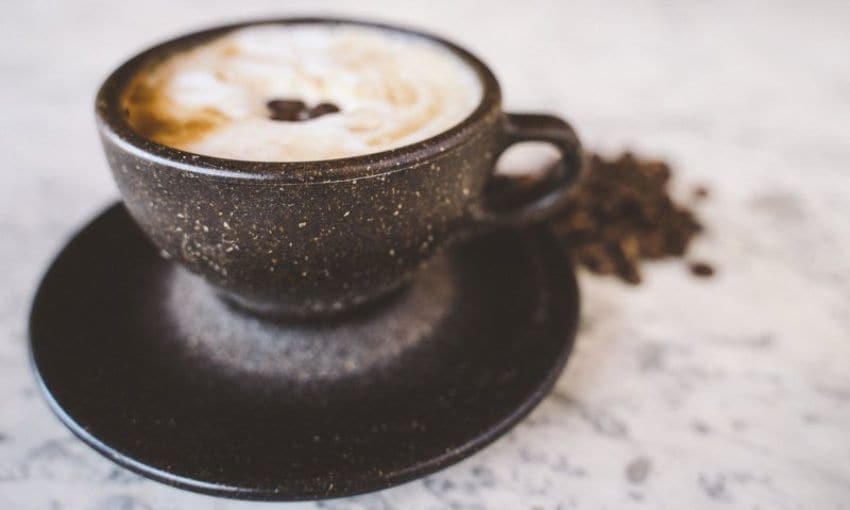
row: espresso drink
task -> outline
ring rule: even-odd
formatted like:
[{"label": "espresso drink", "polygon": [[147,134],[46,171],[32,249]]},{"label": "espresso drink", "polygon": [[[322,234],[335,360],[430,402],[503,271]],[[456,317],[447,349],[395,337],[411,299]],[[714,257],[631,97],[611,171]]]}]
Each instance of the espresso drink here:
[{"label": "espresso drink", "polygon": [[232,159],[260,161],[302,161],[338,158],[379,152],[417,142],[447,130],[467,117],[481,101],[482,87],[477,74],[459,56],[435,42],[416,36],[367,26],[298,24],[294,25],[262,25],[239,29],[206,43],[171,56],[141,71],[132,81],[122,100],[131,126],[143,136],[165,145],[194,153]]}]

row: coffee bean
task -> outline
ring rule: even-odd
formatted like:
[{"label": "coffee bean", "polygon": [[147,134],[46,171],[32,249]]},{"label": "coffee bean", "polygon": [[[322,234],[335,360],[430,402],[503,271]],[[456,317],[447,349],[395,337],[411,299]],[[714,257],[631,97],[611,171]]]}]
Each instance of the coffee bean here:
[{"label": "coffee bean", "polygon": [[709,277],[714,275],[715,269],[710,265],[706,263],[702,262],[693,262],[689,264],[690,271],[695,275],[701,277]]},{"label": "coffee bean", "polygon": [[[553,230],[579,263],[594,273],[603,274],[614,274],[624,281],[635,284],[641,281],[640,266],[642,260],[684,255],[692,238],[702,230],[702,226],[691,210],[677,204],[671,198],[667,187],[672,176],[672,169],[663,161],[643,159],[627,151],[617,158],[609,160],[592,153],[589,158],[589,169],[583,180],[577,185],[570,202],[561,214],[553,220]],[[697,270],[701,276],[708,276],[701,265]]]},{"label": "coffee bean", "polygon": [[340,110],[335,104],[324,102],[317,105],[310,109],[308,113],[310,118],[316,118],[327,114],[339,112]]},{"label": "coffee bean", "polygon": [[270,111],[270,117],[272,120],[285,121],[297,121],[306,119],[306,105],[303,101],[287,99],[274,99],[267,102],[266,106]]},{"label": "coffee bean", "polygon": [[267,107],[270,112],[270,118],[273,120],[294,122],[307,120],[319,117],[327,114],[339,112],[340,110],[336,105],[326,102],[321,103],[309,109],[304,102],[300,100],[284,99],[274,99],[267,102]]}]

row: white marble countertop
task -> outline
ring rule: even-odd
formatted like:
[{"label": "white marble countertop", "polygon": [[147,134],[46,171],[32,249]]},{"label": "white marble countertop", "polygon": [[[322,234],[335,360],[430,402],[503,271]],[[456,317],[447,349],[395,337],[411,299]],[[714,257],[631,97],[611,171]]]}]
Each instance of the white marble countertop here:
[{"label": "white marble countertop", "polygon": [[[166,510],[241,510],[253,508],[458,509],[742,508],[825,509],[850,508],[850,40],[850,4],[843,2],[595,2],[473,2],[359,2],[355,5],[320,1],[258,2],[149,0],[142,2],[4,2],[0,8],[0,153],[3,163],[0,209],[0,498],[1,509]],[[522,424],[487,449],[449,469],[397,488],[352,499],[290,505],[263,505],[203,497],[146,481],[115,466],[79,442],[53,417],[36,389],[26,357],[26,320],[30,298],[46,265],[72,232],[117,197],[94,131],[91,99],[101,79],[124,58],[154,41],[200,26],[247,17],[320,11],[381,18],[425,27],[452,37],[481,55],[501,78],[508,108],[551,110],[572,118],[588,147],[614,152],[626,147],[674,161],[678,185],[707,184],[713,195],[699,210],[710,230],[694,246],[694,254],[718,266],[715,279],[692,279],[681,262],[662,262],[647,267],[645,285],[634,288],[582,273],[583,317],[576,352],[553,393]]]}]

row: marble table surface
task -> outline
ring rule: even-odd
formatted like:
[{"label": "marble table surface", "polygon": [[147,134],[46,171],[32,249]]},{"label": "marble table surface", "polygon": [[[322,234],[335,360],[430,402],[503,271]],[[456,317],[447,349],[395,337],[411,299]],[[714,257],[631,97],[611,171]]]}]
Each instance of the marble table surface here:
[{"label": "marble table surface", "polygon": [[[850,508],[850,57],[850,5],[846,2],[672,2],[664,1],[484,2],[334,2],[321,1],[257,2],[148,0],[144,2],[3,2],[0,6],[0,152],[3,164],[0,216],[0,509],[93,510],[377,509]],[[328,502],[269,505],[223,500],[183,492],[138,477],[108,462],[71,436],[51,413],[37,391],[27,360],[26,316],[41,272],[74,230],[118,197],[93,130],[92,99],[100,80],[127,56],[151,43],[192,28],[251,16],[328,12],[377,18],[426,27],[457,40],[482,56],[501,78],[508,109],[556,111],[574,121],[588,147],[613,154],[625,148],[671,160],[676,168],[676,188],[683,196],[694,183],[708,185],[712,197],[698,208],[709,230],[693,247],[693,255],[717,265],[718,274],[712,279],[694,279],[679,260],[648,265],[644,285],[633,287],[582,272],[582,324],[575,354],[551,395],[519,426],[482,452],[438,474],[379,493]]]}]

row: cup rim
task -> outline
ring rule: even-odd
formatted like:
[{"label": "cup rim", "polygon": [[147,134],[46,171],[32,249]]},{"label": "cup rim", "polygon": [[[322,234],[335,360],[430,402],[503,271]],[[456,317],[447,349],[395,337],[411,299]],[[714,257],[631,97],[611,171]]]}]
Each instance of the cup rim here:
[{"label": "cup rim", "polygon": [[[263,18],[212,27],[173,38],[147,48],[122,64],[105,79],[96,96],[95,113],[101,136],[128,152],[163,165],[202,176],[280,183],[301,183],[346,180],[387,174],[409,167],[411,162],[418,162],[448,151],[462,144],[491,113],[500,109],[501,91],[493,72],[477,57],[457,44],[431,33],[395,24],[351,18],[318,16],[308,17]],[[427,39],[443,46],[465,61],[478,76],[482,89],[481,99],[475,109],[457,124],[427,139],[384,151],[340,158],[318,160],[277,162],[221,158],[189,152],[158,143],[139,134],[131,127],[122,110],[121,100],[128,84],[141,67],[158,58],[241,28],[275,24],[335,24],[366,26],[408,34]]]}]

